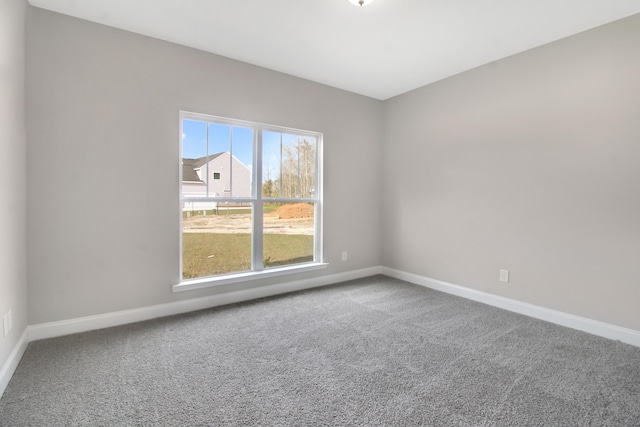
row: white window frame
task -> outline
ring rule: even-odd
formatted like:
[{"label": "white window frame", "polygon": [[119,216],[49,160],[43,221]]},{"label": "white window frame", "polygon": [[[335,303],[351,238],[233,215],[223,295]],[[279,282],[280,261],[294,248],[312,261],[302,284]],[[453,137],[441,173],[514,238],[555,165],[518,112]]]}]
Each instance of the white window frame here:
[{"label": "white window frame", "polygon": [[[323,218],[323,133],[220,117],[196,113],[181,111],[179,116],[180,124],[179,154],[178,159],[179,171],[180,237],[180,260],[179,283],[173,285],[172,290],[176,292],[237,283],[289,274],[318,270],[329,266],[323,260],[323,236],[322,232]],[[247,198],[231,197],[182,197],[182,128],[184,120],[192,120],[253,129],[252,196]],[[183,201],[198,202],[202,201],[209,202],[252,202],[252,270],[185,280],[182,277],[183,266],[182,215],[182,205]],[[316,184],[313,198],[262,198],[262,135],[264,131],[288,133],[316,138]],[[313,202],[315,207],[314,216],[314,259],[310,262],[277,267],[265,268],[263,264],[263,205],[264,201],[289,202]]]}]

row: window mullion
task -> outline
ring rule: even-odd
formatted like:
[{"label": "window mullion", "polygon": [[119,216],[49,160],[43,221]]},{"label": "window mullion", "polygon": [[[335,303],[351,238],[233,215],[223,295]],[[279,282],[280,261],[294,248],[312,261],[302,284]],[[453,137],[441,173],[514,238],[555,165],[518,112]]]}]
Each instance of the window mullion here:
[{"label": "window mullion", "polygon": [[209,148],[210,144],[209,121],[206,124],[206,163],[204,166],[204,172],[205,192],[206,196],[210,196],[210,192],[209,169],[209,165],[210,157]]},{"label": "window mullion", "polygon": [[315,172],[316,170],[314,188],[315,190],[313,195],[316,200],[315,205],[315,222],[314,226],[316,239],[315,237],[314,241],[315,246],[314,251],[314,262],[321,262],[323,257],[323,204],[323,183],[322,179],[323,163],[323,151],[321,148],[323,144],[322,135],[316,141],[314,164]]},{"label": "window mullion", "polygon": [[280,131],[280,153],[279,158],[280,162],[279,171],[279,191],[278,195],[279,197],[283,197],[283,176],[282,172],[283,168],[282,159],[283,159],[282,144],[282,134]]},{"label": "window mullion", "polygon": [[252,269],[255,271],[260,271],[264,269],[263,258],[264,245],[263,242],[263,225],[264,219],[262,197],[262,141],[262,128],[256,127],[254,134],[254,143],[253,186],[255,194],[255,201],[253,211],[252,246]]},{"label": "window mullion", "polygon": [[229,193],[232,198],[234,196],[233,185],[233,131],[234,127],[232,126],[230,127],[229,146],[230,161],[229,168]]}]

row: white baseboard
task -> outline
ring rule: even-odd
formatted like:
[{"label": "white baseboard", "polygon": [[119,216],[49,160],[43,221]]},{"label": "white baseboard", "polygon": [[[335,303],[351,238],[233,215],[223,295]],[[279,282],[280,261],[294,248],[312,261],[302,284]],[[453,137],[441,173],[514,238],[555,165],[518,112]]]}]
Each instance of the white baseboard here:
[{"label": "white baseboard", "polygon": [[288,282],[210,296],[139,308],[47,323],[32,325],[28,327],[28,342],[121,325],[194,311],[229,304],[327,285],[370,276],[381,273],[381,267],[372,267],[364,269]]},{"label": "white baseboard", "polygon": [[[369,268],[272,285],[164,304],[85,317],[28,326],[26,339],[21,339],[21,344],[24,348],[28,342],[99,329],[173,315],[265,297],[381,274],[440,291],[550,322],[640,347],[640,331],[630,329],[550,309],[418,275],[386,267],[379,266]],[[1,372],[4,376],[7,365],[6,363]]]},{"label": "white baseboard", "polygon": [[629,344],[640,347],[640,331],[630,329],[566,313],[507,298],[491,294],[465,287],[385,267],[381,267],[382,274],[435,290],[462,297],[521,314],[592,334],[610,339],[617,340]]},{"label": "white baseboard", "polygon": [[23,333],[10,354],[9,357],[0,370],[0,396],[1,398],[12,377],[26,349],[28,343],[27,339],[28,335],[27,328]]}]

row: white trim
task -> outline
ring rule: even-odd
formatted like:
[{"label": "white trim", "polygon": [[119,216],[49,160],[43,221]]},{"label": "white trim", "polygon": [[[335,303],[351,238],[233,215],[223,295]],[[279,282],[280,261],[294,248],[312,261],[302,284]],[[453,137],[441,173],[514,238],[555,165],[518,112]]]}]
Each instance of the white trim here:
[{"label": "white trim", "polygon": [[324,258],[324,173],[324,134],[319,132],[316,142],[316,178],[315,197],[317,200],[314,205],[314,223],[316,235],[314,239],[315,244],[314,253],[314,262],[323,262]]},{"label": "white trim", "polygon": [[265,286],[205,297],[115,312],[92,316],[34,325],[28,327],[28,342],[93,330],[116,326],[204,309],[302,290],[380,274],[380,267],[373,267],[358,270]]},{"label": "white trim", "polygon": [[434,279],[386,267],[381,267],[382,274],[432,289],[476,301],[503,309],[571,328],[606,338],[623,342],[640,348],[640,331],[626,328],[590,319],[508,298],[495,295],[469,288]]},{"label": "white trim", "polygon": [[6,361],[0,370],[0,398],[1,398],[21,360],[26,350],[28,342],[28,328],[26,328]]},{"label": "white trim", "polygon": [[[261,272],[264,267],[264,202],[254,203],[252,213],[251,252],[251,262],[252,270]],[[263,157],[263,132],[258,131],[254,133],[253,148],[253,164],[252,168],[255,172],[252,176],[253,197],[257,199],[262,197]],[[253,238],[258,235],[262,236],[259,238]]]},{"label": "white trim", "polygon": [[256,270],[209,277],[203,278],[186,280],[172,286],[172,292],[178,292],[218,286],[280,276],[290,274],[307,272],[327,268],[329,263],[304,263],[306,264],[291,265],[280,267],[276,267],[265,270]]}]

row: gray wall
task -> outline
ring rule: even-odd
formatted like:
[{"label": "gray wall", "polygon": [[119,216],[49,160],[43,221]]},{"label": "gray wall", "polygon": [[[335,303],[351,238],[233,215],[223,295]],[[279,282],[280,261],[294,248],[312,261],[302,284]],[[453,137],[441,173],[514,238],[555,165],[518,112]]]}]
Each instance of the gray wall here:
[{"label": "gray wall", "polygon": [[[383,236],[383,265],[621,326],[640,330],[640,36],[640,14],[476,69],[385,101],[384,188]],[[498,269],[511,270],[511,283],[503,284],[498,281]]]},{"label": "gray wall", "polygon": [[[224,287],[173,294],[169,287],[179,281],[179,229],[178,174],[179,110],[195,112],[324,132],[325,178],[325,258],[332,265],[320,274],[332,274],[381,264],[379,199],[382,102],[199,51],[30,7],[27,14],[27,120],[29,124],[28,167],[28,191],[29,303],[30,325],[157,304],[229,291]],[[340,251],[349,250],[349,261],[341,262]],[[250,287],[283,280],[273,279],[243,286]],[[311,276],[307,275],[287,276],[287,281]]]},{"label": "gray wall", "polygon": [[[26,0],[0,0],[0,368],[4,365],[27,325],[26,240],[26,145],[24,95],[24,37]],[[11,308],[13,315],[13,328],[9,335],[5,337],[2,328],[2,318]]]},{"label": "gray wall", "polygon": [[[178,110],[184,110],[325,132],[325,257],[332,264],[325,274],[383,265],[582,316],[640,330],[637,302],[640,298],[640,168],[636,165],[640,154],[640,16],[636,16],[481,67],[383,102],[377,101],[210,54],[29,7],[27,14],[28,227],[29,323],[34,324],[151,305],[228,291],[226,287],[174,294],[169,289],[178,279]],[[511,284],[498,281],[498,269],[511,270]],[[1,181],[20,207],[20,190]],[[340,262],[340,251],[349,250],[349,262]],[[275,283],[276,279],[242,286],[246,287]]]}]

